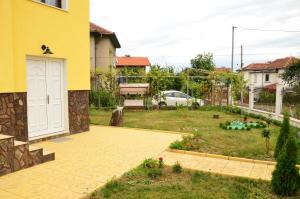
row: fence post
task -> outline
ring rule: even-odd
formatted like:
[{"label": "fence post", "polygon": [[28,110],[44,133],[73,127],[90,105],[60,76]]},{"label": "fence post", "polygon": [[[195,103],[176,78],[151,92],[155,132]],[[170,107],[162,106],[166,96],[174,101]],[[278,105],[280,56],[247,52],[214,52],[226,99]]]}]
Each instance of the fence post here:
[{"label": "fence post", "polygon": [[282,100],[283,102],[282,97],[283,99],[282,92],[283,88],[282,84],[278,83],[276,85],[276,97],[275,112],[276,116],[279,116],[281,114],[282,110]]},{"label": "fence post", "polygon": [[254,85],[252,84],[250,84],[249,89],[249,109],[252,110],[253,110],[254,106]]},{"label": "fence post", "polygon": [[229,84],[228,89],[228,98],[229,106],[233,106],[232,90],[232,86],[233,85]]}]

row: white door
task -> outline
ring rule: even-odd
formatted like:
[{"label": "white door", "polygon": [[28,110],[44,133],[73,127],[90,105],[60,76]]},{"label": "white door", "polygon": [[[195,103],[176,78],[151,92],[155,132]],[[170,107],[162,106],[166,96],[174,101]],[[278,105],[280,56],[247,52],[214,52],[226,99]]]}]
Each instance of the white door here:
[{"label": "white door", "polygon": [[27,91],[28,107],[28,125],[29,137],[41,136],[61,131],[63,131],[64,127],[63,118],[63,106],[64,102],[63,97],[63,62],[54,60],[43,60],[27,59],[27,79],[28,87]]}]

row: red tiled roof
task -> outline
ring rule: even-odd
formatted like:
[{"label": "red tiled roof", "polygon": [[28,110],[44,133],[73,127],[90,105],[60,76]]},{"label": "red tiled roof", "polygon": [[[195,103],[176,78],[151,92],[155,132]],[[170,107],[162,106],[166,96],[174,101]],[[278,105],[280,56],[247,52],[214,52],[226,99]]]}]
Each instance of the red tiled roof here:
[{"label": "red tiled roof", "polygon": [[91,22],[90,23],[90,31],[93,32],[97,32],[103,34],[114,34],[113,32],[102,27]]},{"label": "red tiled roof", "polygon": [[225,72],[230,73],[231,72],[231,68],[227,67],[218,67],[214,69],[216,70],[214,71],[221,72]]},{"label": "red tiled roof", "polygon": [[91,22],[90,23],[90,33],[97,33],[102,35],[106,35],[111,40],[115,47],[116,48],[121,48],[121,46],[115,33],[102,27]]},{"label": "red tiled roof", "polygon": [[294,57],[286,57],[284,58],[276,59],[276,60],[266,63],[254,63],[247,66],[242,69],[243,70],[269,70],[280,69],[288,67],[291,64],[296,63],[294,62],[299,61],[299,59]]},{"label": "red tiled roof", "polygon": [[148,58],[146,57],[131,57],[125,56],[123,57],[117,57],[116,66],[117,67],[131,66],[142,67],[150,66],[151,64]]}]

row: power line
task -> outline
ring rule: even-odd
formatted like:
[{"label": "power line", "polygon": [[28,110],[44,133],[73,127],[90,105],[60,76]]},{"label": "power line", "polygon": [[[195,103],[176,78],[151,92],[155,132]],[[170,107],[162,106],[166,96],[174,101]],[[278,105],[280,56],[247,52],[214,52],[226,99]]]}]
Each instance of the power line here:
[{"label": "power line", "polygon": [[268,29],[252,28],[242,27],[238,26],[240,27],[235,27],[238,28],[246,30],[257,31],[273,32],[283,32],[296,33],[300,33],[300,30],[291,30],[275,29]]}]

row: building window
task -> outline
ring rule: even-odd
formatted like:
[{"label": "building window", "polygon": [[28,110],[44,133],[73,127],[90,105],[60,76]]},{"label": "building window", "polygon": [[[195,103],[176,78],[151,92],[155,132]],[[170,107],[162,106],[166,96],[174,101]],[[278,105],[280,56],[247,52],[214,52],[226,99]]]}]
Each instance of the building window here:
[{"label": "building window", "polygon": [[51,6],[63,9],[67,9],[67,0],[38,0],[42,3],[44,3]]},{"label": "building window", "polygon": [[254,81],[252,82],[257,83],[257,74],[254,74]]},{"label": "building window", "polygon": [[269,82],[270,80],[269,74],[265,74],[265,82]]}]

